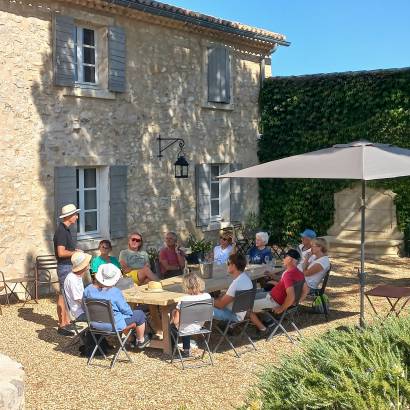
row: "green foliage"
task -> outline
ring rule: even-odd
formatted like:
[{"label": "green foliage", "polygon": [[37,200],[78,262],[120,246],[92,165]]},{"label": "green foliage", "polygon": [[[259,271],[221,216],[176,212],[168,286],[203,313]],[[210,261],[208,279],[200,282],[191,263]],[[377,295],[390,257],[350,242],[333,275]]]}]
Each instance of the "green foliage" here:
[{"label": "green foliage", "polygon": [[[410,149],[410,69],[311,76],[271,78],[265,82],[261,95],[261,128],[264,135],[259,142],[258,156],[261,163],[328,147],[338,143],[347,143],[355,140],[364,139],[374,142],[389,143]],[[303,228],[308,227],[323,235],[332,224],[334,210],[333,197],[334,193],[349,186],[353,181],[335,180],[295,180],[263,179],[259,181],[260,201],[260,215],[263,226],[270,231],[275,242],[284,244],[294,239]],[[405,232],[406,238],[410,240],[410,177],[377,182],[371,186],[380,186],[393,190],[397,195],[396,202],[399,226]]]},{"label": "green foliage", "polygon": [[159,250],[153,247],[149,248],[148,247],[147,251],[149,258],[150,262],[153,262],[159,259]]},{"label": "green foliage", "polygon": [[186,245],[191,249],[193,253],[199,253],[204,255],[208,253],[213,249],[213,245],[212,241],[201,239],[200,240],[196,239],[194,235],[191,234],[188,238]]},{"label": "green foliage", "polygon": [[406,317],[393,318],[362,330],[351,328],[343,331],[333,330],[319,338],[307,339],[301,343],[301,351],[292,355],[285,355],[277,366],[269,366],[261,376],[257,389],[252,392],[246,408],[277,409],[369,409],[380,410],[410,408],[410,384],[408,379],[410,359],[410,317]]}]

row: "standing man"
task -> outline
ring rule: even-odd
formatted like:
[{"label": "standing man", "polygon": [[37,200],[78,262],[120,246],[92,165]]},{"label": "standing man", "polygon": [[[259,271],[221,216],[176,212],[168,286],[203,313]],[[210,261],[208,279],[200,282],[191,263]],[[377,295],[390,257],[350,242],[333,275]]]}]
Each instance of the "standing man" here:
[{"label": "standing man", "polygon": [[63,336],[71,336],[75,334],[69,329],[70,325],[70,321],[66,309],[62,292],[64,288],[64,282],[66,277],[72,270],[71,256],[73,255],[76,249],[74,240],[69,229],[69,227],[73,225],[77,222],[79,209],[73,204],[69,204],[62,207],[62,212],[59,217],[61,221],[58,226],[53,239],[55,255],[57,260],[57,273],[60,289],[57,302],[58,326],[58,333]]}]

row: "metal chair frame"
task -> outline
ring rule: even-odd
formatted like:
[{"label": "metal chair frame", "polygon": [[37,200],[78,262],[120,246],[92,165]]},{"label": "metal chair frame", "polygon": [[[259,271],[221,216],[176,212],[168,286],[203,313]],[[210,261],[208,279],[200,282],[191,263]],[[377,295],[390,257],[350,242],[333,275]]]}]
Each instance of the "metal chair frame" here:
[{"label": "metal chair frame", "polygon": [[321,285],[320,289],[314,289],[312,293],[310,293],[310,296],[316,297],[320,297],[323,308],[323,313],[325,316],[327,322],[328,320],[329,312],[327,306],[325,302],[324,296],[329,277],[332,270],[332,265],[330,265],[329,268],[325,274],[322,281],[322,285]]},{"label": "metal chair frame", "polygon": [[[247,316],[242,320],[238,321],[230,320],[227,322],[221,322],[226,324],[223,331],[218,324],[219,323],[215,323],[214,327],[221,336],[218,342],[214,348],[213,353],[217,352],[218,348],[224,339],[229,345],[234,352],[236,357],[240,358],[240,354],[237,350],[228,336],[228,331],[233,330],[236,326],[240,325],[244,325],[242,330],[238,337],[240,339],[245,336],[255,351],[257,350],[254,343],[246,331],[248,327],[250,322],[249,318]],[[251,290],[236,291],[232,308],[232,312],[235,313],[246,311],[247,315],[253,308],[256,292],[255,285]]]},{"label": "metal chair frame", "polygon": [[[51,294],[51,284],[58,283],[58,279],[52,282],[51,273],[53,269],[57,274],[57,260],[55,255],[40,255],[36,257],[35,267],[36,289],[35,297],[38,299],[38,293],[39,285],[43,284],[48,284],[49,292]],[[42,281],[40,277],[42,272],[47,273],[48,275],[48,281]]]},{"label": "metal chair frame", "polygon": [[[100,346],[103,336],[116,336],[119,343],[119,347],[112,360],[110,366],[110,370],[114,366],[121,351],[123,351],[127,357],[128,361],[132,363],[133,361],[126,350],[125,345],[130,335],[135,331],[129,327],[119,332],[115,327],[115,321],[111,301],[100,299],[84,299],[84,306],[88,323],[88,329],[95,343],[95,347],[87,362],[87,366],[90,365],[98,349],[105,359],[107,358],[103,350]],[[112,330],[100,330],[95,328],[92,324],[93,323],[101,323],[110,324]],[[129,330],[125,336],[124,330]]]},{"label": "metal chair frame", "polygon": [[[4,272],[0,271],[5,292],[7,305],[11,306],[10,305],[10,297],[14,295],[14,296],[19,302],[20,298],[16,295],[16,286],[21,285],[25,292],[25,300],[22,307],[24,307],[26,303],[30,300],[34,300],[35,303],[39,303],[38,302],[35,296],[35,290],[36,282],[35,278],[27,277],[26,276],[17,278],[5,279]],[[29,287],[32,283],[34,285],[34,289],[30,292]],[[11,286],[8,284],[12,284]]]},{"label": "metal chair frame", "polygon": [[[171,330],[171,335],[174,345],[170,362],[173,363],[176,351],[178,353],[178,357],[182,365],[182,369],[202,367],[208,365],[213,365],[213,361],[212,354],[209,347],[209,341],[212,331],[213,303],[213,299],[206,299],[199,301],[182,301],[180,305],[180,318],[176,336]],[[209,362],[198,365],[184,365],[184,359],[178,346],[178,340],[185,336],[192,336],[195,335],[201,335],[204,341],[205,347],[200,358],[203,360],[206,351],[209,356]],[[180,328],[189,325],[197,323],[205,323],[199,330],[191,332],[181,332]]]},{"label": "metal chair frame", "polygon": [[278,318],[273,315],[270,310],[264,310],[270,317],[274,324],[272,327],[272,330],[267,337],[266,340],[269,341],[276,335],[279,330],[286,335],[286,336],[292,343],[296,342],[289,333],[288,333],[283,324],[284,320],[289,320],[292,326],[297,333],[301,339],[302,335],[300,331],[294,322],[294,317],[298,311],[300,299],[302,295],[305,280],[300,280],[302,281],[295,282],[293,286],[295,294],[295,300],[294,304],[285,310]]}]

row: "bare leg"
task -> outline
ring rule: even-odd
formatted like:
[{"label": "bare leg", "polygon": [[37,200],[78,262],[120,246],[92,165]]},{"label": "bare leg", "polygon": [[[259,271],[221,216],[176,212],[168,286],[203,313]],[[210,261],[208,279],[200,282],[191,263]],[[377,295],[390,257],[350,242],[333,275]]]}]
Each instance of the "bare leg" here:
[{"label": "bare leg", "polygon": [[59,327],[63,327],[69,324],[70,323],[66,309],[63,296],[60,294],[58,295],[57,304],[57,311]]},{"label": "bare leg", "polygon": [[251,322],[261,331],[265,329],[265,327],[261,321],[260,320],[256,313],[252,312],[251,312],[249,317],[250,317]]},{"label": "bare leg", "polygon": [[157,281],[159,280],[158,276],[154,274],[148,266],[144,266],[144,268],[140,269],[138,272],[138,283],[141,284],[139,285],[144,284],[150,281]]},{"label": "bare leg", "polygon": [[144,340],[145,328],[145,323],[142,324],[136,327],[136,336],[138,341]]},{"label": "bare leg", "polygon": [[151,323],[156,333],[159,334],[162,332],[162,328],[161,319],[158,308],[158,306],[154,305],[149,305],[149,310],[151,319]]}]

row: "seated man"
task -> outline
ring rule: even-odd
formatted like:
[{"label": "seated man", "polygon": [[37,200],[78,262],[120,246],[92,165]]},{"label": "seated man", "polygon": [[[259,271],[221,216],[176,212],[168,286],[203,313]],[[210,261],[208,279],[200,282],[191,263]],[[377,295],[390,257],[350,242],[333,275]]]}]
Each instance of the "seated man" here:
[{"label": "seated man", "polygon": [[65,279],[64,284],[64,291],[70,312],[77,321],[86,321],[86,315],[83,309],[82,302],[84,290],[83,279],[83,275],[89,270],[89,266],[92,256],[86,253],[77,251],[71,256],[72,270]]},{"label": "seated man", "polygon": [[249,290],[253,288],[252,282],[248,276],[244,271],[246,267],[246,257],[240,254],[231,254],[228,259],[228,272],[233,276],[233,281],[224,295],[215,300],[214,305],[214,318],[218,320],[225,321],[233,320],[234,321],[240,321],[244,319],[246,312],[233,313],[232,310],[233,302],[235,298],[235,292],[243,290]]},{"label": "seated man", "polygon": [[167,278],[182,275],[185,265],[185,255],[177,245],[178,240],[177,236],[175,232],[167,232],[165,236],[165,246],[160,251],[159,255],[159,259],[161,274],[162,278]]},{"label": "seated man", "polygon": [[[268,330],[258,317],[256,313],[263,311],[265,309],[272,309],[275,314],[280,314],[295,303],[295,295],[293,286],[297,282],[304,281],[304,274],[298,270],[297,266],[300,256],[299,252],[294,249],[287,250],[287,252],[283,261],[285,271],[278,283],[269,293],[262,290],[256,293],[255,301],[253,311],[250,316],[251,321],[258,329],[262,336],[267,336]],[[304,283],[301,300],[305,298],[309,290],[308,285]]]}]

